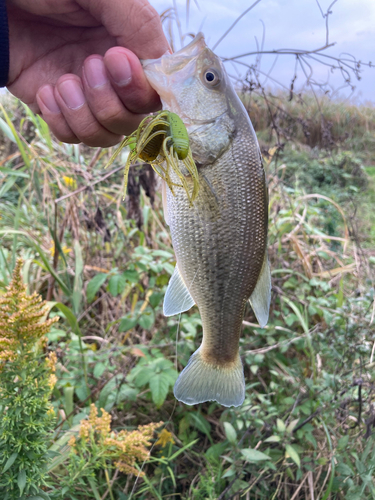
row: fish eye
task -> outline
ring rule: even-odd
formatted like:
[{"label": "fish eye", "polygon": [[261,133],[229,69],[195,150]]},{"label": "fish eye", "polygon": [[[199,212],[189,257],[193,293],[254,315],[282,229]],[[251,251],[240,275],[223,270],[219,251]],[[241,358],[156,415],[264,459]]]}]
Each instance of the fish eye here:
[{"label": "fish eye", "polygon": [[204,74],[204,83],[209,86],[213,87],[217,86],[220,82],[221,81],[220,77],[218,73],[215,69],[211,69],[206,70]]}]

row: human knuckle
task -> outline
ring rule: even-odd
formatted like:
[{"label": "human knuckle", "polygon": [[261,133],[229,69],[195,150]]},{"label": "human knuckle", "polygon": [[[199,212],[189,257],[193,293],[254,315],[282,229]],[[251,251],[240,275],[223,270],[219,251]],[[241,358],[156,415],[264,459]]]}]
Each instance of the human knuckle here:
[{"label": "human knuckle", "polygon": [[105,107],[100,109],[95,113],[97,118],[99,122],[105,126],[118,125],[126,121],[126,116],[125,118],[124,110],[120,108],[109,107]]},{"label": "human knuckle", "polygon": [[58,140],[59,141],[70,144],[77,144],[82,141],[80,141],[75,134],[63,131],[63,132],[58,131],[54,131],[52,130],[53,133]]}]

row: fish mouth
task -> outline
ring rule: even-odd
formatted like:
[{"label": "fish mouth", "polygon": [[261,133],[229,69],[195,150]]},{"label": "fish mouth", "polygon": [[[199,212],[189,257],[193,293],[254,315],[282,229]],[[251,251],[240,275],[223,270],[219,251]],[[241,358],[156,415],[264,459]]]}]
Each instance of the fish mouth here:
[{"label": "fish mouth", "polygon": [[171,74],[183,68],[191,61],[192,57],[198,56],[203,49],[207,46],[202,32],[199,32],[190,43],[176,52],[172,53],[169,50],[158,59],[149,59],[141,60],[141,64],[145,70],[150,64],[161,64],[163,72],[166,74]]}]

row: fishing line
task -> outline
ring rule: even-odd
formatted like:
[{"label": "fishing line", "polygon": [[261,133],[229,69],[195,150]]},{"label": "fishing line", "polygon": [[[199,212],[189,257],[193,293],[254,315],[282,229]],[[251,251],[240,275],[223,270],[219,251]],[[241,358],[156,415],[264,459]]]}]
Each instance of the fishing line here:
[{"label": "fishing line", "polygon": [[[175,352],[175,367],[177,372],[177,356],[178,342],[178,338],[180,327],[182,312],[180,312],[178,318],[176,335]],[[131,500],[132,497],[140,476],[146,463],[146,458],[143,462],[141,467],[136,478],[128,500]],[[168,418],[167,422],[162,426],[162,430],[166,428],[166,427],[171,421],[175,411],[177,405],[177,401],[175,398],[174,406],[171,413]],[[156,440],[152,445],[149,452],[150,456],[156,444]],[[199,270],[199,265],[198,268],[191,283],[191,285],[193,284],[197,275]],[[187,298],[185,296],[182,306],[183,309]]]}]

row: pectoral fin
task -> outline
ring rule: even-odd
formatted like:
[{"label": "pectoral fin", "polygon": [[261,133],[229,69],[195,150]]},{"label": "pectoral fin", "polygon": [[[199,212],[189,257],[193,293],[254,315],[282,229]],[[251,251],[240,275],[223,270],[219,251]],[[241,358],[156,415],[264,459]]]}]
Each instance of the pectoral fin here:
[{"label": "pectoral fin", "polygon": [[267,252],[266,252],[263,265],[255,288],[252,294],[249,299],[250,304],[261,328],[265,327],[268,321],[271,296],[271,278],[269,265]]},{"label": "pectoral fin", "polygon": [[178,268],[177,263],[174,272],[169,282],[167,290],[165,295],[163,307],[163,311],[165,316],[171,316],[189,310],[195,303],[183,280]]}]

